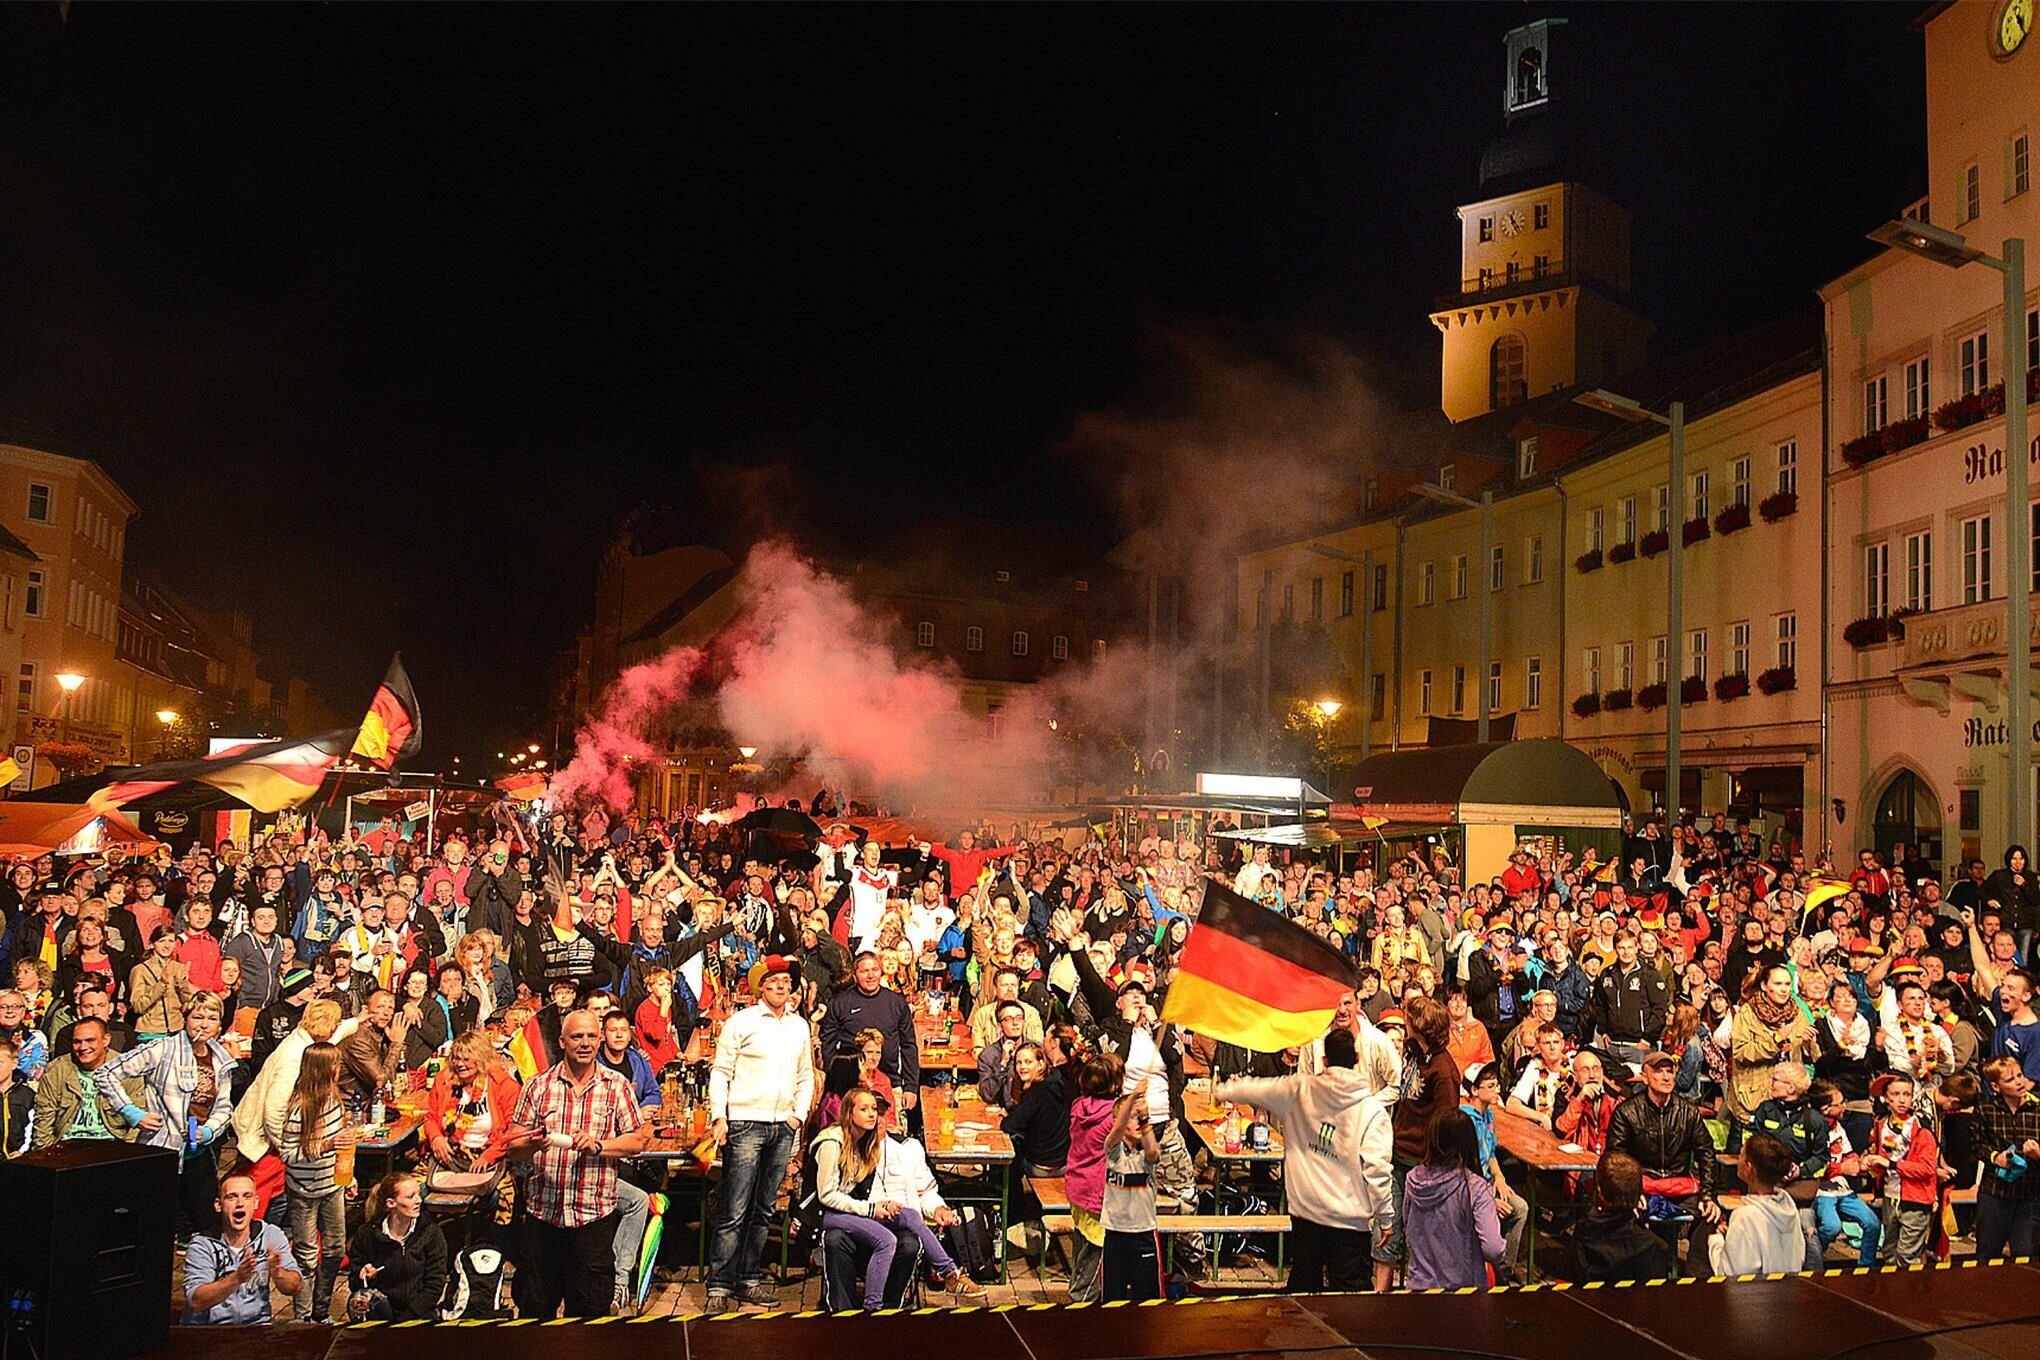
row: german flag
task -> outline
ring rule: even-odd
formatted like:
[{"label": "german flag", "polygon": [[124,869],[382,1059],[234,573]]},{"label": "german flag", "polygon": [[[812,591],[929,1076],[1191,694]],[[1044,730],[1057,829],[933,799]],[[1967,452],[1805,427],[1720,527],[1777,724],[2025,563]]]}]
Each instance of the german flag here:
[{"label": "german flag", "polygon": [[513,800],[525,802],[536,801],[544,797],[548,783],[546,776],[535,771],[515,774],[496,780],[494,785]]},{"label": "german flag", "polygon": [[348,752],[357,732],[353,729],[343,729],[308,739],[253,743],[230,748],[203,759],[164,762],[132,769],[91,796],[88,802],[98,808],[115,808],[186,782],[207,783],[258,811],[272,814],[310,799],[339,760]]},{"label": "german flag", "polygon": [[1168,990],[1163,1017],[1209,1037],[1265,1053],[1307,1043],[1327,1031],[1342,997],[1357,987],[1357,971],[1342,953],[1278,913],[1253,903],[1215,881],[1206,881],[1196,921],[1180,955],[1177,972]]},{"label": "german flag", "polygon": [[350,751],[387,771],[401,759],[414,754],[422,747],[422,722],[415,694],[399,653],[394,655],[382,684],[378,687]]}]

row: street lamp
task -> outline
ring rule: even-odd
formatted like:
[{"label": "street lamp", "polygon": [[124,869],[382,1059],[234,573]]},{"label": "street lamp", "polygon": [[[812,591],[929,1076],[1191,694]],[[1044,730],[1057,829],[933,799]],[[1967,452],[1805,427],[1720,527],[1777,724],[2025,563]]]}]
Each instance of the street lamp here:
[{"label": "street lamp", "polygon": [[1438,503],[1466,509],[1479,508],[1481,512],[1481,545],[1479,557],[1480,609],[1480,643],[1478,679],[1479,697],[1477,740],[1484,745],[1490,738],[1491,687],[1490,680],[1493,622],[1492,558],[1493,546],[1493,498],[1491,490],[1484,490],[1478,502],[1433,483],[1423,483],[1411,488],[1415,494]]},{"label": "street lamp", "polygon": [[1316,701],[1314,707],[1327,720],[1334,719],[1343,708],[1343,704],[1338,700],[1326,698]]},{"label": "street lamp", "polygon": [[69,722],[72,696],[85,682],[86,677],[78,672],[66,671],[57,674],[55,678],[62,691],[59,741],[68,741],[69,733]]},{"label": "street lamp", "polygon": [[1686,644],[1683,625],[1684,473],[1684,402],[1672,401],[1665,416],[1650,410],[1635,400],[1599,388],[1575,396],[1575,403],[1631,423],[1656,422],[1669,432],[1668,509],[1668,618],[1666,707],[1667,717],[1667,745],[1665,779],[1666,804],[1674,826],[1680,818],[1682,701]]},{"label": "street lamp", "polygon": [[532,755],[537,755],[541,749],[539,743],[530,743],[527,747],[527,752]]},{"label": "street lamp", "polygon": [[2029,719],[2031,671],[2031,608],[2030,522],[2023,522],[2029,497],[2027,382],[2028,371],[2025,324],[2024,238],[2005,238],[2002,257],[1994,257],[1968,244],[1962,235],[1909,218],[1889,222],[1868,234],[1871,240],[1956,269],[1975,263],[1998,271],[2002,277],[2007,545],[2007,730],[2008,781],[2006,845],[2030,842],[2028,798],[2031,778],[2032,738]]},{"label": "street lamp", "polygon": [[157,710],[155,715],[160,724],[166,727],[173,726],[179,721],[180,715],[176,710],[166,708]]},{"label": "street lamp", "polygon": [[751,759],[757,752],[758,748],[751,746],[739,746],[738,749],[740,756],[747,761]]}]

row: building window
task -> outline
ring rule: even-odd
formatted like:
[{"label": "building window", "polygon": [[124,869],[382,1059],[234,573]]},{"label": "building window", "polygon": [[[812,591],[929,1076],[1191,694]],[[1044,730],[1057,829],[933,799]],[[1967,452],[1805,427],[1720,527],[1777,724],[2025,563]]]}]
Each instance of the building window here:
[{"label": "building window", "polygon": [[2040,307],[2028,311],[2026,318],[2026,332],[2029,373],[2040,370]]},{"label": "building window", "polygon": [[1517,282],[1519,277],[1519,263],[1511,259],[1505,265],[1505,278],[1508,283],[1513,284]]},{"label": "building window", "polygon": [[1537,710],[1541,705],[1542,671],[1540,657],[1532,656],[1526,659],[1525,668],[1523,709],[1528,710]]},{"label": "building window", "polygon": [[1618,688],[1624,690],[1634,690],[1634,658],[1633,643],[1625,641],[1617,645],[1617,670]]},{"label": "building window", "polygon": [[1704,519],[1710,516],[1709,494],[1710,490],[1710,473],[1704,469],[1692,474],[1690,481],[1690,498],[1685,510],[1688,517]]},{"label": "building window", "polygon": [[1285,583],[1282,592],[1282,606],[1281,619],[1284,624],[1293,623],[1295,616],[1295,592],[1294,583]]},{"label": "building window", "polygon": [[1025,631],[1017,630],[1012,633],[1011,640],[1011,654],[1016,657],[1025,657],[1029,655],[1030,641],[1029,634]]},{"label": "building window", "polygon": [[1527,397],[1527,361],[1525,344],[1521,337],[1514,334],[1497,339],[1490,350],[1491,409],[1500,409],[1522,402]]},{"label": "building window", "polygon": [[1341,618],[1349,617],[1355,612],[1356,586],[1355,572],[1350,568],[1341,573],[1340,582],[1340,599],[1339,614]]},{"label": "building window", "polygon": [[1519,479],[1528,479],[1536,476],[1539,439],[1535,434],[1517,441],[1517,475]]},{"label": "building window", "polygon": [[1689,676],[1704,682],[1708,679],[1709,669],[1709,635],[1706,629],[1691,630],[1689,638]]},{"label": "building window", "polygon": [[36,711],[38,663],[32,662],[24,662],[19,665],[17,684],[17,712],[22,713],[32,713]]},{"label": "building window", "polygon": [[1051,649],[1052,660],[1060,661],[1067,660],[1069,655],[1069,638],[1065,635],[1056,635],[1052,638]]},{"label": "building window", "polygon": [[1587,516],[1586,535],[1589,550],[1599,552],[1604,551],[1605,511],[1602,507],[1596,506],[1589,509]]},{"label": "building window", "polygon": [[1484,291],[1494,286],[1496,277],[1495,272],[1491,267],[1481,265],[1478,269],[1478,283],[1479,289]]},{"label": "building window", "polygon": [[1451,672],[1450,713],[1456,715],[1465,713],[1466,681],[1466,667],[1462,664],[1454,664]]},{"label": "building window", "polygon": [[1889,575],[1889,545],[1884,543],[1868,545],[1865,549],[1864,562],[1865,614],[1870,617],[1881,617],[1890,611]]},{"label": "building window", "polygon": [[1324,615],[1324,580],[1321,576],[1312,578],[1310,582],[1309,611],[1309,620],[1314,623],[1322,622]]},{"label": "building window", "polygon": [[1419,566],[1417,585],[1417,605],[1422,606],[1431,605],[1435,600],[1434,563],[1426,561]]},{"label": "building window", "polygon": [[1092,641],[1092,652],[1094,660],[1103,658],[1107,650],[1107,641],[1103,638]]},{"label": "building window", "polygon": [[931,648],[935,645],[936,633],[935,624],[930,621],[920,621],[916,627],[916,642],[918,646],[925,648]]},{"label": "building window", "polygon": [[1376,565],[1373,569],[1372,609],[1376,611],[1385,610],[1388,606],[1388,568],[1384,565]]},{"label": "building window", "polygon": [[1781,493],[1796,494],[1796,474],[1797,454],[1796,441],[1787,440],[1777,445],[1777,491]]},{"label": "building window", "polygon": [[967,626],[965,637],[966,651],[973,653],[979,653],[983,651],[984,643],[984,630],[978,626]]},{"label": "building window", "polygon": [[1073,582],[1073,590],[1079,593],[1084,593],[1088,592],[1088,579],[1078,579]]},{"label": "building window", "polygon": [[2029,143],[2027,134],[2021,133],[2011,138],[2010,153],[2010,197],[2026,193],[2030,187]]},{"label": "building window", "polygon": [[1585,680],[1587,693],[1598,693],[1600,689],[1600,653],[1598,647],[1586,648],[1583,654],[1582,673]]},{"label": "building window", "polygon": [[1980,214],[1981,191],[1980,186],[1980,166],[1972,163],[1964,167],[1962,174],[1962,212],[1957,225],[1975,220]]},{"label": "building window", "polygon": [[1980,331],[1962,339],[1957,348],[1959,367],[1960,395],[1965,396],[1980,392],[1989,385],[1989,331]]},{"label": "building window", "polygon": [[1379,499],[1379,479],[1370,477],[1364,482],[1363,501],[1363,510],[1371,512],[1377,508]]},{"label": "building window", "polygon": [[1457,554],[1452,561],[1452,569],[1449,587],[1449,599],[1458,600],[1466,597],[1468,590],[1468,558],[1466,554]]},{"label": "building window", "polygon": [[1749,621],[1737,621],[1730,625],[1731,653],[1729,674],[1747,676],[1749,669],[1750,660],[1751,626]]},{"label": "building window", "polygon": [[1495,238],[1495,220],[1493,215],[1479,217],[1478,222],[1478,242],[1487,243],[1492,242]]},{"label": "building window", "polygon": [[1549,227],[1550,219],[1550,203],[1537,203],[1532,206],[1533,229],[1543,230]]},{"label": "building window", "polygon": [[1491,713],[1500,712],[1502,705],[1502,662],[1492,661],[1489,666],[1488,689],[1488,708]]},{"label": "building window", "polygon": [[1963,571],[1963,603],[1970,604],[1988,601],[1991,597],[1991,520],[1987,514],[1962,520],[1960,525]]},{"label": "building window", "polygon": [[1637,537],[1637,517],[1635,496],[1621,498],[1617,504],[1617,524],[1620,534],[1618,544],[1635,544]]},{"label": "building window", "polygon": [[30,522],[42,524],[53,524],[53,496],[51,487],[45,484],[31,482],[28,487],[27,497],[26,516]]},{"label": "building window", "polygon": [[1445,490],[1454,490],[1456,475],[1456,464],[1446,463],[1438,467],[1436,485]]},{"label": "building window", "polygon": [[1751,503],[1751,459],[1747,454],[1733,460],[1730,465],[1731,479],[1732,505],[1747,508]]},{"label": "building window", "polygon": [[1905,542],[1906,608],[1912,612],[1925,612],[1933,609],[1933,590],[1932,535],[1929,530],[1907,535]]},{"label": "building window", "polygon": [[1670,504],[1668,484],[1660,484],[1653,490],[1653,527],[1657,530],[1670,530]]},{"label": "building window", "polygon": [[1886,377],[1882,375],[1865,381],[1863,407],[1863,430],[1866,434],[1880,430],[1887,422],[1888,413],[1887,396],[1888,386]]},{"label": "building window", "polygon": [[1796,646],[1797,630],[1796,612],[1787,612],[1775,616],[1776,662],[1778,667],[1796,670]]},{"label": "building window", "polygon": [[1533,277],[1541,278],[1552,272],[1549,255],[1541,253],[1533,256],[1532,267]]},{"label": "building window", "polygon": [[1432,694],[1433,674],[1430,669],[1422,669],[1419,673],[1418,698],[1418,711],[1420,716],[1429,716],[1432,711]]},{"label": "building window", "polygon": [[1653,684],[1667,684],[1670,678],[1669,667],[1668,638],[1662,634],[1651,639],[1651,657]]},{"label": "building window", "polygon": [[1910,420],[1929,414],[1931,407],[1929,372],[1930,362],[1926,355],[1904,364],[1903,371],[1905,417]]},{"label": "building window", "polygon": [[1525,543],[1525,584],[1531,584],[1541,582],[1543,574],[1542,545],[1541,536],[1531,536]]},{"label": "building window", "polygon": [[1372,720],[1381,720],[1386,716],[1387,694],[1385,674],[1377,672],[1371,677],[1370,700],[1370,714]]},{"label": "building window", "polygon": [[32,618],[45,618],[46,575],[42,570],[29,569],[26,574],[26,585],[24,595],[24,616]]},{"label": "building window", "polygon": [[1505,570],[1504,549],[1499,545],[1491,545],[1490,552],[1488,579],[1488,588],[1490,592],[1499,591],[1503,588]]}]

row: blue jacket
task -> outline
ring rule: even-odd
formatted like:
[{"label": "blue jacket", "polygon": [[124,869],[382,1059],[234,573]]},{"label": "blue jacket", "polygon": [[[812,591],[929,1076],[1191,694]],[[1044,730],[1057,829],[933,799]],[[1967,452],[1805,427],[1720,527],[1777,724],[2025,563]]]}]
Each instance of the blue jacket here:
[{"label": "blue jacket", "polygon": [[1557,1023],[1568,1039],[1578,1039],[1583,1018],[1591,1003],[1594,982],[1576,957],[1570,961],[1552,989],[1557,997]]},{"label": "blue jacket", "polygon": [[[634,1095],[641,1109],[662,1105],[662,1094],[657,1077],[643,1053],[634,1045],[626,1050],[622,1065],[625,1070],[622,1074],[630,1081]],[[598,1056],[605,1067],[611,1067],[605,1051]]]}]

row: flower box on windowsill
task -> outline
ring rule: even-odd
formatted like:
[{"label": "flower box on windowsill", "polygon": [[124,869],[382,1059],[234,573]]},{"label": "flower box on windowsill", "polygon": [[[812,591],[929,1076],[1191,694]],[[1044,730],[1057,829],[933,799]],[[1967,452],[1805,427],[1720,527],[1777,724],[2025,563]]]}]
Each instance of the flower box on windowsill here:
[{"label": "flower box on windowsill", "polygon": [[1762,672],[1757,678],[1757,687],[1763,694],[1772,695],[1796,689],[1796,673],[1793,667],[1775,667]]},{"label": "flower box on windowsill", "polygon": [[1930,432],[1928,416],[1922,416],[1891,422],[1881,432],[1886,453],[1894,453],[1923,441],[1929,437]]},{"label": "flower box on windowsill", "polygon": [[1596,715],[1601,710],[1601,700],[1599,694],[1589,692],[1580,695],[1573,701],[1572,710],[1576,716],[1583,719]]},{"label": "flower box on windowsill", "polygon": [[1725,536],[1749,527],[1751,520],[1751,510],[1747,502],[1738,502],[1727,507],[1716,515],[1712,525],[1716,533]]},{"label": "flower box on windowsill", "polygon": [[1667,686],[1663,683],[1653,683],[1638,690],[1636,696],[1636,705],[1647,713],[1665,707],[1667,696]]},{"label": "flower box on windowsill", "polygon": [[1750,692],[1751,684],[1749,676],[1745,673],[1720,676],[1714,684],[1714,692],[1716,699],[1725,702],[1745,696]]},{"label": "flower box on windowsill", "polygon": [[1842,636],[1844,641],[1859,650],[1890,641],[1890,620],[1888,616],[1876,615],[1859,618],[1845,625]]},{"label": "flower box on windowsill", "polygon": [[1667,530],[1660,529],[1644,534],[1638,545],[1638,550],[1645,558],[1653,558],[1667,550],[1669,546],[1669,534]]},{"label": "flower box on windowsill", "polygon": [[1681,697],[1682,705],[1690,705],[1705,702],[1708,696],[1708,686],[1706,681],[1698,677],[1688,676],[1681,683]]},{"label": "flower box on windowsill", "polygon": [[1932,425],[1945,432],[1952,432],[2001,414],[2004,410],[2004,387],[2000,384],[1995,386],[1959,397],[1936,408],[1932,415]]},{"label": "flower box on windowsill", "polygon": [[1883,456],[1887,451],[1881,429],[1842,443],[1840,450],[1841,458],[1852,467],[1860,467]]},{"label": "flower box on windowsill", "polygon": [[1601,706],[1604,711],[1614,712],[1628,709],[1632,706],[1633,698],[1631,691],[1627,689],[1616,689],[1602,695]]},{"label": "flower box on windowsill", "polygon": [[1582,574],[1590,573],[1601,568],[1604,563],[1603,551],[1597,548],[1589,550],[1576,558],[1576,569]]},{"label": "flower box on windowsill", "polygon": [[1634,559],[1637,554],[1637,545],[1633,542],[1627,542],[1614,545],[1607,550],[1606,559],[1610,564],[1618,564],[1627,562]]},{"label": "flower box on windowsill", "polygon": [[1779,491],[1767,497],[1759,504],[1758,513],[1767,523],[1775,523],[1794,514],[1798,510],[1799,499],[1795,491]]},{"label": "flower box on windowsill", "polygon": [[1709,518],[1703,514],[1686,522],[1682,528],[1682,541],[1685,546],[1691,546],[1712,536],[1712,528]]}]

